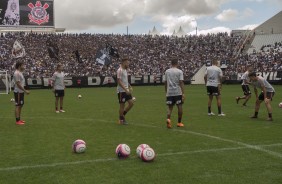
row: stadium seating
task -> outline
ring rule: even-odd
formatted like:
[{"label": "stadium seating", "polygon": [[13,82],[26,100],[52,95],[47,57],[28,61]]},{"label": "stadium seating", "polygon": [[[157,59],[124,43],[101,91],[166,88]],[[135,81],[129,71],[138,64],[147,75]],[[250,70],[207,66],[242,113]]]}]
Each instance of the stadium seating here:
[{"label": "stadium seating", "polygon": [[[128,57],[131,62],[129,74],[140,75],[160,75],[164,74],[165,70],[170,67],[170,57],[179,57],[180,67],[183,71],[186,80],[191,79],[196,72],[205,64],[207,60],[219,59],[226,60],[232,57],[234,49],[240,40],[240,37],[232,37],[225,33],[195,36],[188,36],[179,38],[175,37],[162,36],[136,35],[118,35],[88,34],[58,34],[54,35],[46,34],[40,34],[8,33],[0,37],[0,68],[13,72],[13,65],[15,60],[10,58],[13,43],[17,38],[24,45],[27,55],[23,59],[26,64],[26,68],[25,75],[32,78],[43,77],[50,77],[54,71],[57,61],[49,57],[46,45],[46,41],[50,39],[58,44],[60,61],[64,66],[64,70],[67,76],[115,76],[119,64],[119,60],[114,59],[112,64],[108,67],[101,67],[95,60],[96,52],[107,43],[117,48],[122,57]],[[77,50],[79,50],[82,62],[78,62],[74,53]]]},{"label": "stadium seating", "polygon": [[256,35],[251,45],[251,48],[249,48],[248,53],[248,54],[252,54],[254,50],[257,51],[258,51],[263,47],[261,46],[268,45],[273,45],[278,42],[282,42],[282,34],[271,34],[267,35]]}]

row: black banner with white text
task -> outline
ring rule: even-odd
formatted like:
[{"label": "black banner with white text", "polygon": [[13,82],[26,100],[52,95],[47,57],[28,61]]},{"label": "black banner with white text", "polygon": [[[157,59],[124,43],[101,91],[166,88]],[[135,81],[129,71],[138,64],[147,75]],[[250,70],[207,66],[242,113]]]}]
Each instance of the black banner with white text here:
[{"label": "black banner with white text", "polygon": [[[82,88],[91,87],[112,87],[117,85],[117,82],[116,77],[110,77],[100,76],[98,77],[65,77],[65,80],[64,80],[66,87],[84,87]],[[129,76],[129,81],[132,86],[161,85],[162,85],[164,80],[163,81],[164,76],[159,76],[150,75],[146,76]],[[30,88],[40,88],[38,89],[45,88],[50,88],[51,84],[51,78],[40,78],[34,79],[30,78],[26,78],[26,87]],[[185,84],[189,84],[192,82],[188,81],[185,81]]]}]

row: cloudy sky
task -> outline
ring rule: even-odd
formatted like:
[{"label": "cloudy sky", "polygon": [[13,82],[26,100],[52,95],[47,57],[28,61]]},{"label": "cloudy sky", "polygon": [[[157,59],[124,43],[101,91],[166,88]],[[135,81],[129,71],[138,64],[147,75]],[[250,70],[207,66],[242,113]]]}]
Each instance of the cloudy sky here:
[{"label": "cloudy sky", "polygon": [[142,34],[146,33],[155,26],[160,33],[165,34],[171,34],[174,30],[178,30],[181,25],[186,33],[194,34],[197,26],[198,32],[204,34],[210,32],[229,31],[235,29],[242,29],[253,28],[282,10],[282,0],[55,0],[56,27],[62,28],[66,28],[68,32],[108,33],[125,34],[127,25],[131,34]]}]

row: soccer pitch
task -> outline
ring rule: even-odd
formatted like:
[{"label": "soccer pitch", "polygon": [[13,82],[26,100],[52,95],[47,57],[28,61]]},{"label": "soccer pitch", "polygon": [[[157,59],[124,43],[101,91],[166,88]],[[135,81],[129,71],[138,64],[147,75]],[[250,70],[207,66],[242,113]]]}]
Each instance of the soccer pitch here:
[{"label": "soccer pitch", "polygon": [[[22,116],[26,123],[23,127],[15,125],[14,106],[10,101],[12,94],[0,96],[1,111],[0,116],[0,184],[20,183],[25,184],[42,183],[46,184],[109,183],[153,183],[170,184],[174,183],[239,184],[274,184],[282,183],[282,110],[277,106],[282,100],[282,86],[274,86],[276,93],[272,104],[274,122],[266,122],[267,114],[264,104],[262,104],[258,119],[253,120],[248,117],[253,114],[255,100],[254,93],[246,108],[236,104],[235,97],[242,95],[241,87],[237,85],[224,85],[222,93],[222,108],[227,117],[207,116],[207,101],[206,90],[204,86],[190,86],[185,86],[186,100],[184,106],[183,128],[176,128],[177,113],[175,107],[172,118],[173,129],[166,129],[166,112],[164,86],[134,87],[134,95],[137,99],[132,110],[127,116],[128,125],[118,125],[118,106],[116,88],[67,89],[64,107],[66,113],[55,114],[54,109],[54,96],[51,90],[32,90],[30,95],[26,96]],[[149,144],[155,151],[157,155],[153,163],[143,163],[136,155],[137,146],[143,143]],[[131,149],[131,155],[128,159],[122,160],[117,159],[115,155],[115,147],[121,143],[127,143]],[[83,139],[87,144],[87,151],[83,154],[72,154],[71,145],[75,139]],[[215,100],[212,109],[214,113],[218,113]],[[77,98],[78,94],[82,95],[81,99]]]}]

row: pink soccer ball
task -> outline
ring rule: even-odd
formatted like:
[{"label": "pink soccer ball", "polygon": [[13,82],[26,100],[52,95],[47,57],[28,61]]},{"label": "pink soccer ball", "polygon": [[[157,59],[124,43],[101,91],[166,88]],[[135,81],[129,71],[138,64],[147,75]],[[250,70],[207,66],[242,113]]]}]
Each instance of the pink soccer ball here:
[{"label": "pink soccer ball", "polygon": [[72,149],[74,153],[84,153],[86,149],[86,145],[85,141],[84,141],[80,139],[77,139],[79,140],[74,141],[72,145]]},{"label": "pink soccer ball", "polygon": [[136,152],[137,155],[140,159],[141,157],[141,153],[143,150],[143,149],[151,147],[149,145],[145,144],[141,144],[137,147]]},{"label": "pink soccer ball", "polygon": [[150,162],[154,160],[156,155],[153,149],[151,148],[145,148],[141,153],[141,159],[145,162]]},{"label": "pink soccer ball", "polygon": [[282,108],[282,101],[280,104],[279,102],[279,107]]},{"label": "pink soccer ball", "polygon": [[130,147],[126,144],[119,144],[116,148],[116,152],[115,152],[118,158],[125,158],[129,157],[130,153]]}]

